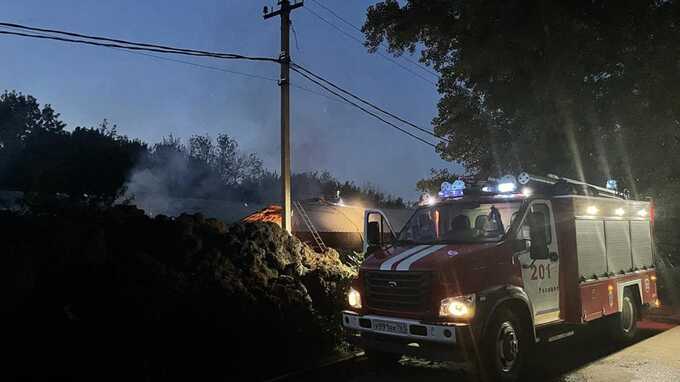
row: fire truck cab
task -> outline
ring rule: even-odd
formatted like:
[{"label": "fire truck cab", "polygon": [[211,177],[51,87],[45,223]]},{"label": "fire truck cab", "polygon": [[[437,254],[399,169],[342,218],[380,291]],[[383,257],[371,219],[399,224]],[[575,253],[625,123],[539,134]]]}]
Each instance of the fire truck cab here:
[{"label": "fire truck cab", "polygon": [[348,293],[348,307],[342,316],[346,339],[364,349],[369,358],[378,362],[396,361],[403,354],[438,360],[469,362],[479,366],[479,372],[489,380],[513,381],[518,378],[535,343],[555,341],[574,334],[573,325],[603,319],[615,338],[625,341],[635,338],[641,310],[658,304],[654,263],[653,206],[650,202],[629,200],[625,193],[618,192],[613,181],[602,187],[552,175],[541,177],[522,173],[517,178],[509,176],[471,186],[462,180],[443,184],[438,196],[425,196],[409,221],[400,232],[394,232],[384,215],[378,210],[367,210],[365,217],[365,259]]}]

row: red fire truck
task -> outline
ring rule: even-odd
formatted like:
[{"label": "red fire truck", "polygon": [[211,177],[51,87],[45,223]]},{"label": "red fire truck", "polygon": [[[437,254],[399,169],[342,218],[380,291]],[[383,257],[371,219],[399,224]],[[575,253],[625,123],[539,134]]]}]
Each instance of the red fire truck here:
[{"label": "red fire truck", "polygon": [[348,307],[342,318],[347,340],[364,349],[369,359],[379,362],[395,361],[403,354],[433,359],[475,363],[489,380],[516,381],[535,343],[556,341],[574,334],[573,326],[602,319],[616,339],[628,342],[636,336],[641,310],[658,304],[654,264],[653,203],[630,200],[626,193],[617,191],[615,181],[610,181],[603,187],[553,175],[543,177],[523,174],[471,185],[460,180],[443,184],[438,196],[425,196],[419,208],[400,232],[396,233],[380,210],[367,210],[365,218],[365,260],[348,293]]}]

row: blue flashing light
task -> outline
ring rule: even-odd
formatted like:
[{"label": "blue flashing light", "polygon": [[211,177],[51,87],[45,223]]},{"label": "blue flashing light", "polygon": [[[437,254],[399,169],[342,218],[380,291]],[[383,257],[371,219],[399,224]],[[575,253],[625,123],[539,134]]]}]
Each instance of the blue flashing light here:
[{"label": "blue flashing light", "polygon": [[440,189],[439,196],[443,198],[450,197],[459,197],[463,196],[465,185],[464,181],[459,179],[453,182],[454,183],[444,182],[442,183]]},{"label": "blue flashing light", "polygon": [[613,191],[616,191],[618,187],[617,182],[617,181],[613,179],[609,179],[606,183],[606,188]]}]

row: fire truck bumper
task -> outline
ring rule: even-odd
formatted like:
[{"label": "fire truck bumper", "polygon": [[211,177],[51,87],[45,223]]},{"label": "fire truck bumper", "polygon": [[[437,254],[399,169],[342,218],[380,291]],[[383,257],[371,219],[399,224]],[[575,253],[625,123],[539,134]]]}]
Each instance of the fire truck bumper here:
[{"label": "fire truck bumper", "polygon": [[440,361],[469,361],[472,341],[471,329],[469,325],[446,323],[426,323],[414,320],[374,315],[359,315],[353,312],[345,311],[342,318],[346,341],[365,350],[374,350],[419,357]]}]

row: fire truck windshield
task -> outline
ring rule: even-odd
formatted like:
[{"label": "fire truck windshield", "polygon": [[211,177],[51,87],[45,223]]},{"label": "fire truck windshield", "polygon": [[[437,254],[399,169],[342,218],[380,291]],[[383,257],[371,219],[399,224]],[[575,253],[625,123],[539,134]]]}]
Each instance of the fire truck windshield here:
[{"label": "fire truck windshield", "polygon": [[444,203],[429,207],[424,207],[416,211],[400,233],[398,237],[399,242],[418,244],[449,243],[478,243],[500,241],[505,234],[520,207],[520,203],[505,202],[496,204],[488,203],[481,204],[477,203]]}]

